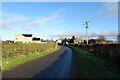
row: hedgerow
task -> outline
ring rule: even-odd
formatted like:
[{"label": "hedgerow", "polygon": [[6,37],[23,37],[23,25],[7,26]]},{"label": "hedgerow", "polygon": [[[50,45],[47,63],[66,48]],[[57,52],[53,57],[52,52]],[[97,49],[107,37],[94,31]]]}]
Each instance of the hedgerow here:
[{"label": "hedgerow", "polygon": [[44,51],[46,51],[57,47],[57,44],[55,43],[46,43],[42,44],[34,43],[3,43],[2,46],[2,58],[4,59],[13,57],[17,56],[16,57],[21,55],[34,54],[38,54]]}]

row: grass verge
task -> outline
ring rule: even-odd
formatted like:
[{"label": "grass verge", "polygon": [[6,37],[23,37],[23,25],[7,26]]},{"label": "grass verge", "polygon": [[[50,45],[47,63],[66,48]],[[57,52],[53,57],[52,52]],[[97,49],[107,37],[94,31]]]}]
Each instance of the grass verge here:
[{"label": "grass verge", "polygon": [[12,69],[13,68],[23,64],[32,60],[43,57],[59,49],[61,47],[56,47],[58,48],[52,48],[46,51],[42,51],[44,52],[34,54],[22,55],[15,57],[4,59],[2,61],[2,72],[4,72]]},{"label": "grass verge", "polygon": [[80,48],[71,46],[70,48],[72,48],[73,52],[74,57],[75,55],[75,63],[77,67],[78,75],[78,77],[83,78],[120,78],[120,76],[117,72],[116,74],[116,71],[110,70],[110,69],[106,67],[106,65],[102,59],[96,57],[85,50],[84,50]]}]

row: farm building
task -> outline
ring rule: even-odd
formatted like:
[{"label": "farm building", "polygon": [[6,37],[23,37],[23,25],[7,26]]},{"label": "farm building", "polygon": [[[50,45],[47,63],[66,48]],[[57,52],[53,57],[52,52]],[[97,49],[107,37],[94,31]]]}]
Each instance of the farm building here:
[{"label": "farm building", "polygon": [[84,43],[84,39],[79,38],[75,38],[74,43],[75,44],[80,44]]},{"label": "farm building", "polygon": [[61,44],[62,42],[62,40],[58,39],[54,42]]},{"label": "farm building", "polygon": [[16,34],[14,38],[14,42],[16,43],[16,42],[29,43],[41,43],[41,39],[39,38],[34,37],[32,34]]}]

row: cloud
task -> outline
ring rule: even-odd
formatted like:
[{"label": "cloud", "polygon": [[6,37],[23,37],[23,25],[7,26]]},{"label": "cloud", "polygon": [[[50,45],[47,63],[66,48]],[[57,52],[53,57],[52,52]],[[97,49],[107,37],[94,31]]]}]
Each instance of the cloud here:
[{"label": "cloud", "polygon": [[104,13],[104,11],[97,11],[94,17],[94,19],[98,19],[102,17],[103,17]]},{"label": "cloud", "polygon": [[53,13],[51,14],[53,15],[60,14],[60,13],[65,11],[67,9],[65,8],[60,8],[60,9],[56,11]]},{"label": "cloud", "polygon": [[28,23],[29,25],[34,26],[41,26],[41,25],[53,20],[58,18],[60,13],[66,10],[64,9],[66,8],[61,8],[59,9],[48,16],[43,17],[32,22]]},{"label": "cloud", "polygon": [[114,3],[106,3],[105,5],[107,9],[108,14],[111,16],[115,16],[115,18],[118,14],[118,3],[116,2],[112,2]]},{"label": "cloud", "polygon": [[97,32],[97,35],[104,35],[108,37],[115,36],[119,35],[118,34],[118,32],[114,31],[101,31]]},{"label": "cloud", "polygon": [[23,15],[17,15],[11,14],[7,14],[2,16],[4,17],[4,18],[0,20],[0,25],[2,25],[2,29],[9,29],[13,28],[14,25],[20,25],[26,21],[27,20],[29,19],[25,16]]},{"label": "cloud", "polygon": [[26,19],[24,17],[16,16],[15,17],[6,19],[4,20],[3,18],[3,27],[10,26],[14,25],[18,23],[22,23],[20,22]]},{"label": "cloud", "polygon": [[36,21],[30,22],[27,24],[30,26],[41,26],[41,25],[50,21],[57,18],[59,15],[55,14],[55,15],[46,16],[46,17],[35,20]]},{"label": "cloud", "polygon": [[[86,33],[74,32],[61,32],[63,33],[59,33],[48,35],[46,36],[51,37],[69,37],[73,36],[73,35],[77,37],[81,37],[85,38],[86,37]],[[101,35],[105,36],[106,37],[115,37],[119,34],[118,33],[117,31],[100,31],[98,32],[92,32],[88,33],[88,36],[91,37],[97,37]]]},{"label": "cloud", "polygon": [[35,17],[27,16],[19,14],[15,14],[3,13],[2,17],[3,15],[3,19],[0,20],[0,25],[2,25],[3,29],[9,29],[13,28],[13,26],[17,25],[18,27],[18,25],[23,27],[21,29],[27,28],[25,29],[29,28],[29,29],[36,26],[40,26],[48,22],[52,21],[56,19],[61,15],[59,14],[65,10],[66,9],[62,8],[60,9],[59,9],[47,16],[42,17],[44,16],[40,16],[40,18],[35,19]]},{"label": "cloud", "polygon": [[103,4],[103,6],[105,10],[101,10],[97,11],[94,17],[94,19],[97,19],[102,18],[106,16],[113,17],[118,17],[118,3],[116,2],[107,2]]}]

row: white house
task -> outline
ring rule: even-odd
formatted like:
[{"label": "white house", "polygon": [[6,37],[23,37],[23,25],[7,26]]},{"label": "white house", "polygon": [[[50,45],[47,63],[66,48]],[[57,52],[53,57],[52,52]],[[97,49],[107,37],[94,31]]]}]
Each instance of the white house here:
[{"label": "white house", "polygon": [[14,42],[18,42],[27,43],[41,43],[41,42],[40,38],[37,38],[35,37],[31,34],[16,34],[14,38]]},{"label": "white house", "polygon": [[84,43],[84,39],[79,38],[75,38],[74,43],[75,44],[80,44]]},{"label": "white house", "polygon": [[61,44],[62,42],[62,40],[61,39],[57,39],[56,42],[57,43]]}]

